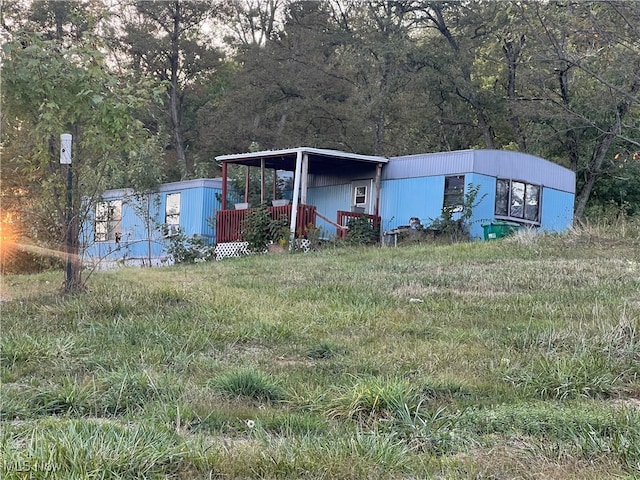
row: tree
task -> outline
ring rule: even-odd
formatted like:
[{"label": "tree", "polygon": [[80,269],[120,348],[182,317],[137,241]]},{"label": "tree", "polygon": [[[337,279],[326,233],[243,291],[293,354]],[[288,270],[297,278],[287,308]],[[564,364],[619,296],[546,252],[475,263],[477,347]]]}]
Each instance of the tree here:
[{"label": "tree", "polygon": [[272,32],[263,45],[238,41],[233,45],[237,50],[235,69],[224,96],[208,104],[201,117],[201,134],[211,144],[219,145],[226,150],[242,151],[255,142],[263,148],[280,148],[303,144],[340,148],[344,148],[344,140],[350,137],[345,131],[344,99],[352,87],[336,74],[335,49],[341,40],[340,34],[331,23],[327,10],[321,2],[294,2],[287,5],[281,29]]},{"label": "tree", "polygon": [[414,87],[418,72],[424,65],[415,41],[412,37],[415,29],[415,2],[409,0],[401,1],[376,0],[363,3],[361,8],[348,11],[343,10],[340,19],[343,23],[343,28],[349,33],[348,42],[340,48],[339,54],[344,63],[344,75],[353,88],[351,97],[348,101],[352,115],[352,121],[365,126],[370,138],[368,152],[378,155],[400,152],[405,148],[407,120],[414,121],[415,117],[412,113],[423,97]]},{"label": "tree", "polygon": [[221,27],[229,31],[226,39],[228,44],[236,46],[257,46],[264,45],[273,38],[278,21],[287,0],[228,0],[221,10]]},{"label": "tree", "polygon": [[593,4],[572,3],[567,5],[552,3],[543,9],[541,4],[534,4],[532,21],[539,33],[538,67],[531,83],[541,86],[535,96],[544,102],[545,112],[540,120],[550,127],[551,136],[547,136],[547,149],[540,154],[554,159],[553,146],[560,147],[559,151],[578,176],[578,187],[575,210],[576,218],[582,218],[593,191],[601,179],[617,169],[616,153],[640,147],[640,90],[640,8],[636,3],[610,1]]},{"label": "tree", "polygon": [[[134,82],[129,78],[118,78],[109,72],[95,37],[86,33],[73,42],[55,39],[45,39],[42,35],[28,31],[19,31],[3,47],[2,101],[5,136],[4,143],[11,157],[4,156],[2,164],[3,181],[8,171],[13,179],[12,185],[2,185],[3,193],[7,187],[25,194],[28,202],[14,203],[15,214],[31,227],[32,239],[51,245],[52,241],[61,244],[65,234],[65,176],[59,165],[60,134],[65,132],[73,134],[73,208],[70,232],[74,257],[78,259],[80,230],[83,220],[88,217],[92,201],[107,188],[136,184],[136,173],[148,178],[153,169],[154,138],[134,116],[138,110],[147,109],[158,92],[150,82]],[[83,288],[81,263],[73,261],[71,280],[65,286],[65,291],[72,292]]]},{"label": "tree", "polygon": [[[480,134],[485,147],[491,149],[499,147],[490,113],[495,105],[491,103],[493,95],[483,87],[482,78],[475,71],[477,59],[475,52],[487,39],[490,32],[490,21],[503,6],[495,2],[428,2],[421,8],[421,20],[427,29],[434,29],[441,35],[438,44],[428,43],[433,51],[439,52],[436,56],[437,63],[432,63],[432,67],[442,75],[439,84],[444,87],[443,95],[451,101],[451,96],[461,101],[469,110],[472,117],[467,119],[467,124],[475,127]],[[459,119],[448,119],[447,121],[455,123]]]},{"label": "tree", "polygon": [[171,134],[171,146],[176,158],[178,169],[183,178],[193,174],[198,160],[195,155],[188,153],[189,149],[198,140],[193,136],[197,131],[196,123],[197,111],[206,100],[197,101],[198,85],[205,85],[211,80],[210,76],[219,65],[222,55],[220,50],[209,45],[210,41],[203,33],[203,27],[215,15],[216,9],[212,3],[193,0],[176,0],[157,2],[142,1],[131,2],[135,13],[126,18],[124,40],[132,68],[142,76],[150,75],[155,77],[166,85],[167,92],[165,111],[168,127]]}]

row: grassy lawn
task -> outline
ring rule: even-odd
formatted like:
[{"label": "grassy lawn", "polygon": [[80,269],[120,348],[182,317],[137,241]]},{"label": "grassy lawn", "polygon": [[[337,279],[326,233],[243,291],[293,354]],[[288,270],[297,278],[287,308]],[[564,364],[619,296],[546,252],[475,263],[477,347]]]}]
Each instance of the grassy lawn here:
[{"label": "grassy lawn", "polygon": [[640,229],[631,225],[621,231],[586,229],[559,236],[526,236],[496,241],[449,245],[416,245],[400,248],[338,248],[304,254],[256,256],[203,264],[150,269],[125,269],[92,274],[87,294],[62,298],[57,292],[63,273],[3,277],[1,313],[1,479],[162,478],[493,478],[571,479],[636,478],[640,475]]}]

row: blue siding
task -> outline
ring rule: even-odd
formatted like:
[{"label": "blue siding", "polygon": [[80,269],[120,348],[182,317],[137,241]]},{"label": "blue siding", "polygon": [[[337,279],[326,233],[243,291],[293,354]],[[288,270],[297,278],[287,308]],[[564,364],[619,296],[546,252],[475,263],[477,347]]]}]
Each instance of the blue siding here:
[{"label": "blue siding", "polygon": [[543,188],[541,203],[541,229],[547,231],[555,231],[559,232],[564,231],[571,227],[573,223],[574,199],[574,195],[569,193],[549,188]]},{"label": "blue siding", "polygon": [[[145,199],[134,196],[131,190],[122,189],[105,192],[103,201],[122,200],[122,238],[119,245],[113,241],[95,242],[93,216],[96,207],[92,207],[90,218],[83,226],[83,242],[85,255],[94,261],[101,260],[110,263],[119,261],[137,264],[146,264],[151,260],[151,264],[157,264],[167,258],[167,248],[169,240],[164,237],[163,227],[165,223],[166,199],[169,194],[180,193],[180,220],[179,225],[183,233],[188,236],[198,235],[206,237],[210,243],[215,243],[215,230],[206,219],[213,217],[220,206],[218,199],[222,192],[222,181],[217,179],[202,179],[161,185],[158,192],[150,195],[148,205]],[[149,219],[145,221],[147,210]]]},{"label": "blue siding", "polygon": [[575,194],[575,173],[557,164],[533,155],[516,152],[493,150],[476,150],[474,154],[474,166],[473,171],[495,177],[517,180],[522,180],[528,183],[537,184]]},{"label": "blue siding", "polygon": [[440,215],[443,203],[444,185],[444,176],[431,176],[429,177],[400,179],[383,181],[381,188],[381,198],[380,215],[382,219],[382,230],[389,230],[404,225],[409,225],[410,217],[418,217],[425,226]]},{"label": "blue siding", "polygon": [[476,199],[477,204],[473,209],[473,215],[470,221],[469,230],[471,238],[483,238],[484,232],[482,225],[489,223],[494,220],[495,197],[496,183],[496,178],[474,173],[466,175],[465,180],[465,194],[467,194],[469,189],[469,184],[480,187]]},{"label": "blue siding", "polygon": [[216,189],[207,189],[203,191],[203,202],[202,200],[203,215],[201,219],[201,225],[200,230],[202,235],[210,239],[214,244],[215,240],[215,215],[217,211],[221,209],[221,202],[217,199],[222,197],[222,191],[220,187],[220,190]]},{"label": "blue siding", "polygon": [[484,232],[482,225],[494,221],[496,178],[519,180],[542,186],[540,225],[541,230],[562,231],[571,226],[573,219],[573,206],[575,187],[575,174],[567,169],[535,156],[515,152],[484,150],[468,150],[460,152],[449,152],[392,158],[386,168],[383,175],[381,202],[382,229],[389,230],[401,225],[408,225],[410,217],[417,216],[425,226],[440,216],[444,194],[444,177],[450,175],[465,174],[465,194],[469,184],[480,186],[478,199],[484,197],[474,209],[470,225],[471,238],[483,238]]},{"label": "blue siding", "polygon": [[[541,186],[540,215],[540,230],[563,231],[572,225],[575,188],[575,174],[568,169],[538,157],[517,152],[490,150],[466,150],[394,157],[383,167],[380,197],[380,212],[383,231],[409,224],[410,217],[418,217],[425,227],[440,216],[443,204],[445,175],[465,175],[465,192],[470,184],[480,186],[478,199],[484,197],[474,209],[470,227],[472,238],[483,238],[483,225],[494,220],[496,178],[519,180]],[[149,236],[144,218],[147,208],[133,194],[131,190],[122,189],[105,192],[104,200],[122,199],[122,239],[119,246],[114,242],[94,242],[94,226],[91,220],[83,225],[85,254],[94,258],[104,257],[111,261],[132,260],[142,264],[152,257],[155,263],[167,256],[168,240],[162,236],[167,194],[180,193],[180,228],[187,236],[200,235],[215,243],[215,224],[211,219],[221,207],[222,179],[200,179],[163,184],[152,196],[148,207],[152,228]],[[352,201],[352,181],[374,178],[375,166],[364,164],[355,169],[347,169],[329,174],[310,176],[306,203],[316,206],[318,212],[335,222],[337,210],[350,210]],[[335,235],[335,226],[318,218],[317,224],[325,238]]]},{"label": "blue siding", "polygon": [[403,156],[390,158],[389,162],[383,169],[382,180],[388,180],[404,178],[415,178],[439,175],[453,175],[462,174],[472,171],[474,150],[466,150],[464,151],[446,152]]},{"label": "blue siding", "polygon": [[[382,197],[380,214],[382,218],[382,230],[390,230],[403,225],[409,225],[410,217],[418,217],[425,227],[441,216],[444,199],[444,184],[445,176],[429,176],[427,177],[382,181]],[[482,224],[493,220],[493,209],[495,194],[495,179],[487,176],[466,173],[465,178],[465,194],[469,184],[480,186],[478,199],[486,194],[485,198],[474,208],[474,215],[471,221],[470,230],[472,238],[481,238],[483,234]]]},{"label": "blue siding", "polygon": [[531,183],[547,186],[559,190],[575,194],[575,173],[559,165],[539,157],[523,153],[503,150],[463,150],[465,151],[444,152],[404,156],[391,158],[385,167],[383,173],[383,180],[406,178],[412,178],[437,175],[453,175],[474,172],[493,177],[521,180]]},{"label": "blue siding", "polygon": [[[314,205],[317,207],[317,211],[334,222],[337,222],[337,210],[349,210],[351,207],[351,183],[322,187],[309,188],[307,195],[307,204]],[[321,228],[321,234],[323,238],[336,236],[336,227],[319,218],[317,220],[317,227]]]},{"label": "blue siding", "polygon": [[[104,196],[104,200],[122,200],[122,207],[121,228],[122,238],[119,245],[112,241],[98,242],[94,241],[93,209],[90,216],[90,220],[83,225],[83,243],[86,247],[85,252],[89,257],[109,262],[123,260],[141,262],[147,262],[150,257],[157,257],[162,254],[164,241],[161,233],[156,227],[159,214],[158,209],[159,194],[152,194],[148,204],[145,199],[134,196],[131,191],[119,190],[110,191]],[[149,220],[145,221],[147,208],[149,212]],[[151,231],[149,236],[147,230],[147,223]]]}]

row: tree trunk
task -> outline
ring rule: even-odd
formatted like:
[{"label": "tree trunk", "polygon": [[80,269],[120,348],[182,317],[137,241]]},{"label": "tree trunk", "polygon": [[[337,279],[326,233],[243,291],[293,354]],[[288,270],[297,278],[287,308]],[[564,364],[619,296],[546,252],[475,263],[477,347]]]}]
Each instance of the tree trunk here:
[{"label": "tree trunk", "polygon": [[[578,148],[578,138],[572,125],[568,123],[567,126],[567,131],[564,144],[568,155],[571,169],[576,172],[578,168],[579,153]],[[571,67],[567,65],[567,67],[558,71],[558,79],[560,88],[560,92],[563,106],[568,110],[570,110],[570,106],[568,88],[568,73]]]},{"label": "tree trunk", "polygon": [[474,113],[487,148],[492,149],[496,149],[495,138],[495,133],[488,118],[479,102],[473,85],[471,73],[471,68],[460,55],[460,47],[447,25],[440,4],[436,3],[430,6],[433,13],[427,13],[427,17],[433,22],[439,32],[444,36],[452,50],[458,55],[459,59],[462,79],[461,84],[456,85],[456,94],[470,105]]},{"label": "tree trunk", "polygon": [[81,138],[77,128],[73,128],[72,164],[67,166],[68,170],[67,177],[67,211],[65,223],[65,233],[66,267],[65,280],[62,292],[71,294],[83,291],[85,287],[82,277],[82,264],[79,249],[80,242],[79,237],[80,230],[79,225],[79,221],[81,213],[81,202],[82,198],[79,191],[79,173],[83,155],[81,147]]},{"label": "tree trunk", "polygon": [[384,139],[386,130],[385,119],[384,111],[380,111],[378,117],[375,122],[374,129],[374,155],[382,155],[383,151]]},{"label": "tree trunk", "polygon": [[517,43],[509,40],[503,40],[503,50],[508,67],[507,88],[507,93],[509,114],[509,118],[518,146],[521,151],[526,152],[527,148],[526,136],[519,121],[519,118],[515,110],[515,106],[517,102],[516,93],[516,73],[518,61],[522,47],[526,38],[522,35]]},{"label": "tree trunk", "polygon": [[590,161],[586,170],[586,181],[576,198],[575,217],[582,218],[588,201],[596,182],[603,172],[603,167],[604,160],[611,146],[621,132],[622,121],[628,112],[634,100],[640,91],[640,71],[636,72],[634,83],[628,93],[617,106],[615,119],[601,139],[596,145]]},{"label": "tree trunk", "polygon": [[180,164],[183,179],[187,177],[191,172],[187,160],[182,133],[181,116],[181,103],[177,91],[177,74],[174,79],[173,71],[170,92],[170,107],[171,123],[173,131],[173,139],[177,157]]},{"label": "tree trunk", "polygon": [[579,219],[583,217],[586,206],[592,191],[598,179],[602,173],[602,166],[607,153],[610,147],[617,137],[620,132],[621,126],[621,112],[619,107],[618,109],[616,119],[602,139],[596,145],[587,169],[586,170],[586,179],[585,183],[580,190],[576,198],[575,211],[575,217]]},{"label": "tree trunk", "polygon": [[174,145],[176,153],[182,172],[182,179],[187,178],[191,171],[190,165],[188,165],[186,155],[182,130],[182,102],[179,93],[179,88],[178,73],[180,66],[179,44],[181,23],[181,9],[180,1],[176,0],[174,4],[173,20],[173,30],[171,36],[171,51],[170,64],[171,68],[170,103],[170,114],[173,133]]}]

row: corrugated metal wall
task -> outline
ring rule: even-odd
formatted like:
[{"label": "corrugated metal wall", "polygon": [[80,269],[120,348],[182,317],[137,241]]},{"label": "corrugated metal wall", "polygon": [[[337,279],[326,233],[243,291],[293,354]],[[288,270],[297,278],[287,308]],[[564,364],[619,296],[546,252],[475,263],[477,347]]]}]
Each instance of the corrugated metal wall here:
[{"label": "corrugated metal wall", "polygon": [[381,188],[381,201],[380,214],[382,218],[382,230],[389,230],[404,225],[409,225],[410,217],[418,217],[424,225],[428,224],[431,218],[437,218],[440,214],[443,205],[444,177],[440,176],[430,176],[419,178],[409,178],[383,181]]},{"label": "corrugated metal wall", "polygon": [[519,180],[550,187],[559,190],[575,194],[575,176],[574,172],[547,160],[532,155],[516,152],[501,150],[463,150],[465,151],[444,152],[396,157],[392,157],[383,170],[383,179],[386,180],[437,175],[447,175],[464,174],[473,172],[495,177]]},{"label": "corrugated metal wall", "polygon": [[222,197],[222,189],[221,188],[208,188],[204,190],[203,195],[202,207],[203,211],[200,233],[208,237],[215,242],[215,215],[217,211],[221,209],[221,202],[217,199]]},{"label": "corrugated metal wall", "polygon": [[552,231],[564,231],[571,227],[573,222],[574,202],[574,195],[570,193],[556,190],[549,188],[543,188],[541,203],[541,230]]},{"label": "corrugated metal wall", "polygon": [[447,152],[413,155],[390,158],[388,163],[383,169],[382,180],[387,180],[407,178],[414,178],[439,175],[453,175],[471,172],[473,168],[473,150],[464,150],[466,151]]},{"label": "corrugated metal wall", "polygon": [[368,165],[364,164],[358,166],[360,167],[357,172],[337,172],[332,175],[310,175],[308,186],[310,188],[347,184],[352,181],[366,179],[371,179],[375,177],[376,169]]},{"label": "corrugated metal wall", "polygon": [[[222,182],[218,179],[200,179],[161,185],[157,194],[152,194],[148,205],[144,198],[139,199],[133,196],[131,190],[114,190],[105,192],[104,199],[122,199],[122,239],[119,246],[114,242],[95,242],[93,219],[88,219],[84,226],[84,237],[85,253],[94,259],[103,258],[113,261],[123,259],[147,261],[148,257],[158,258],[166,256],[166,247],[168,240],[163,236],[162,226],[165,222],[166,196],[172,193],[180,193],[180,227],[186,235],[204,235],[213,243],[215,239],[215,228],[206,221],[221,207],[216,195],[222,193]],[[147,222],[151,223],[151,236],[147,230]],[[148,210],[151,220],[145,220]]]},{"label": "corrugated metal wall", "polygon": [[[317,212],[327,217],[336,223],[338,210],[349,210],[351,203],[351,183],[344,184],[321,187],[309,188],[307,196],[307,204],[314,205],[317,207]],[[322,229],[321,235],[324,237],[331,237],[336,235],[336,227],[317,217],[317,227]]]},{"label": "corrugated metal wall", "polygon": [[527,183],[536,184],[571,193],[575,193],[575,173],[559,165],[536,156],[517,152],[490,150],[476,150],[474,154],[474,167],[472,171],[496,177],[517,180],[523,180]]}]

